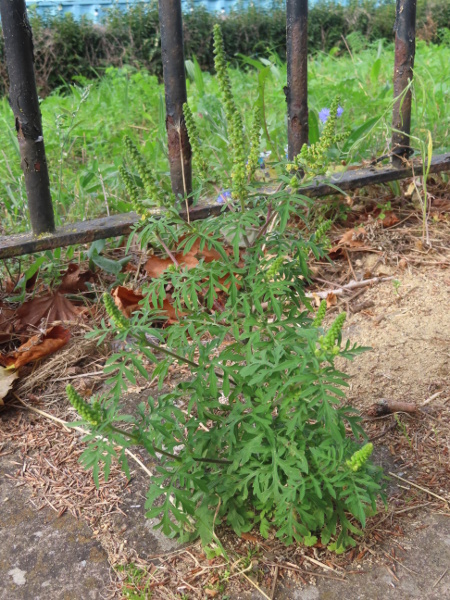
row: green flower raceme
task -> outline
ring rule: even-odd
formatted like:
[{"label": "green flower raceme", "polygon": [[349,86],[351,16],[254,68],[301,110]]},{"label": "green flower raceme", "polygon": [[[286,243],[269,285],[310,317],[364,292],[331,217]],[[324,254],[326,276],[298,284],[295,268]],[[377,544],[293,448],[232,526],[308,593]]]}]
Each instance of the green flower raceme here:
[{"label": "green flower raceme", "polygon": [[339,336],[346,318],[346,314],[347,313],[343,312],[338,315],[328,331],[325,335],[321,340],[321,346],[324,351],[334,351],[335,345],[335,341]]},{"label": "green flower raceme", "polygon": [[351,470],[355,472],[359,470],[363,467],[370,457],[373,451],[373,443],[367,443],[359,450],[354,453],[346,462],[347,465]]},{"label": "green flower raceme", "polygon": [[134,208],[137,213],[140,214],[141,209],[139,201],[139,195],[137,187],[134,182],[131,176],[125,168],[124,166],[119,166],[119,172],[120,176],[124,184],[129,197]]},{"label": "green flower raceme", "polygon": [[331,220],[327,220],[323,222],[317,227],[317,229],[315,235],[315,241],[318,243],[329,243],[329,239],[325,236],[330,229],[332,225],[332,221]]},{"label": "green flower raceme", "polygon": [[242,211],[245,209],[245,202],[248,196],[247,184],[246,161],[246,156],[243,124],[241,115],[234,100],[231,87],[231,83],[226,62],[223,40],[220,26],[216,24],[213,31],[214,39],[214,45],[215,67],[217,74],[217,79],[222,98],[227,124],[229,140],[229,146],[232,157],[233,164],[231,172],[232,186],[232,197],[240,202]]},{"label": "green flower raceme", "polygon": [[213,28],[214,46],[214,59],[218,82],[224,104],[225,114],[230,127],[232,127],[233,116],[237,109],[232,95],[231,84],[228,72],[225,55],[224,45],[220,27],[217,23]]},{"label": "green flower raceme", "polygon": [[285,259],[285,257],[283,256],[279,256],[274,260],[270,266],[266,271],[265,277],[266,281],[269,281],[273,279],[278,273]]},{"label": "green flower raceme", "polygon": [[184,102],[183,107],[183,111],[187,130],[192,150],[193,157],[199,171],[200,177],[206,180],[210,175],[208,172],[208,165],[203,150],[198,130],[191,110],[188,104]]},{"label": "green flower raceme", "polygon": [[[338,95],[333,101],[321,135],[319,140],[310,146],[304,144],[299,154],[295,157],[293,162],[286,165],[288,173],[297,172],[299,169],[304,171],[306,175],[313,176],[326,173],[329,160],[327,155],[331,147],[337,143],[345,139],[345,134],[338,134],[335,132],[336,128],[336,121],[341,112],[339,112],[339,104],[340,100]],[[292,178],[292,188],[299,184]]]},{"label": "green flower raceme", "polygon": [[[148,166],[146,162],[135,145],[129,137],[125,136],[124,140],[125,146],[129,156],[131,164],[136,168],[143,185],[147,199],[154,207],[161,208],[164,204],[164,194],[158,182],[155,174],[152,169]],[[124,179],[125,186],[127,184]]]},{"label": "green flower raceme", "polygon": [[111,295],[105,292],[102,297],[106,310],[110,319],[117,329],[122,330],[128,329],[129,325],[129,320],[124,316],[116,305]]},{"label": "green flower raceme", "polygon": [[320,327],[326,314],[327,304],[326,300],[322,300],[312,324],[313,327]]},{"label": "green flower raceme", "polygon": [[94,426],[98,426],[102,420],[102,410],[100,405],[97,401],[92,404],[87,403],[73,387],[71,384],[66,387],[66,394],[71,404],[82,418]]}]

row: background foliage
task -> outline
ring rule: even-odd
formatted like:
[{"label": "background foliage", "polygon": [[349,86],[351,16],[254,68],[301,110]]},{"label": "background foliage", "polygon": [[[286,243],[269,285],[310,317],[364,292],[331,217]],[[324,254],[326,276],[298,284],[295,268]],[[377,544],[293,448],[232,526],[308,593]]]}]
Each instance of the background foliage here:
[{"label": "background foliage", "polygon": [[[108,67],[127,64],[147,68],[151,74],[161,75],[160,36],[157,8],[154,2],[132,6],[124,14],[118,9],[112,9],[102,24],[98,26],[87,20],[76,21],[70,14],[39,16],[30,11],[34,37],[37,80],[41,96],[80,75],[94,79]],[[284,2],[274,0],[271,10],[263,10],[257,6],[234,11],[226,17],[209,13],[205,8],[197,7],[184,15],[184,27],[186,58],[196,56],[202,69],[213,70],[212,31],[215,23],[220,22],[229,59],[236,60],[239,54],[253,57],[275,53],[284,60],[286,51],[285,33],[286,29]],[[346,51],[343,37],[352,36],[353,43],[362,48],[374,40],[383,39],[392,41],[395,16],[395,0],[353,0],[345,7],[336,0],[320,0],[309,10],[309,43],[311,52],[328,51],[336,45],[341,51]],[[450,3],[446,0],[418,0],[417,15],[418,38],[427,41],[450,44]],[[0,43],[0,93],[4,94],[8,87],[2,37]]]},{"label": "background foliage", "polygon": [[[52,193],[58,224],[101,216],[111,212],[127,212],[133,208],[125,199],[123,185],[118,174],[125,153],[123,137],[129,135],[160,179],[168,176],[168,168],[163,85],[145,69],[124,66],[107,68],[102,77],[94,81],[78,76],[72,85],[64,85],[43,99],[41,106]],[[317,53],[309,63],[310,136],[312,144],[324,126],[318,115],[339,95],[344,111],[338,122],[338,131],[348,133],[348,140],[332,158],[334,162],[357,162],[383,155],[389,150],[393,96],[392,81],[394,54],[390,45],[376,42],[354,54]],[[435,154],[450,151],[450,116],[446,108],[450,77],[450,47],[419,42],[416,57],[416,77],[412,116],[412,134],[418,138],[427,139],[427,129],[432,133]],[[265,119],[273,148],[272,163],[284,160],[287,141],[286,108],[283,87],[286,83],[286,64],[275,55],[266,55],[250,65],[248,59],[242,57],[239,68],[229,69],[236,101],[241,108],[246,130],[251,127],[252,109],[257,94],[255,85],[259,77],[265,76]],[[210,148],[208,165],[224,175],[217,183],[223,185],[231,165],[226,132],[216,79],[192,62],[187,62],[188,80],[188,99],[202,139],[207,140]],[[0,102],[0,232],[19,232],[28,228],[25,188],[13,115],[5,96]],[[269,150],[271,146],[263,135],[261,151]]]}]

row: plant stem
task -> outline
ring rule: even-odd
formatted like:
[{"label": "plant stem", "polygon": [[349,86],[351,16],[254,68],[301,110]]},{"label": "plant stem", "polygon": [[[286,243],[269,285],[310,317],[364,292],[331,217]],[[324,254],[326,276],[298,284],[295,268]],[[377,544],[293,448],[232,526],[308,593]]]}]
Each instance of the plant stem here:
[{"label": "plant stem", "polygon": [[[137,444],[141,443],[141,440],[134,435],[112,425],[108,425],[108,430],[119,434],[127,438]],[[200,462],[218,464],[232,464],[232,461],[225,460],[221,459],[212,459],[197,457],[193,456],[192,458],[197,461]],[[180,457],[175,455],[156,446],[150,441],[152,448],[155,453],[158,453],[178,461],[180,460]],[[143,445],[145,446],[145,442]]]},{"label": "plant stem", "polygon": [[179,265],[178,261],[165,243],[156,233],[155,236],[159,243],[160,243],[164,250],[172,261],[175,266],[178,267]]},{"label": "plant stem", "polygon": [[[202,367],[198,363],[175,353],[165,347],[156,345],[151,342],[143,335],[139,340],[142,344],[152,348],[157,351],[161,351],[163,353],[189,365],[198,369]],[[214,371],[217,376],[221,379],[223,379],[224,375],[216,371]],[[236,386],[236,382],[230,377],[230,383]]]},{"label": "plant stem", "polygon": [[187,364],[192,367],[200,368],[200,365],[194,361],[177,354],[168,349],[163,346],[156,345],[148,340],[145,336],[141,336],[139,340],[142,344],[147,346],[157,351],[161,351],[161,352],[178,360]]}]

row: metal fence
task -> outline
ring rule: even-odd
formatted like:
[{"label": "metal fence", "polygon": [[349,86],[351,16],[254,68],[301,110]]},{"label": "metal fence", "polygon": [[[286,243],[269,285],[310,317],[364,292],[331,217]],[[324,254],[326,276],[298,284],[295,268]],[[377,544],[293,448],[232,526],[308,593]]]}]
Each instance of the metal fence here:
[{"label": "metal fence", "polygon": [[[27,17],[25,0],[0,0],[0,7],[10,85],[10,102],[14,115],[25,181],[32,233],[0,238],[0,259],[126,234],[138,219],[135,213],[122,214],[64,226],[56,229],[52,204],[41,119],[34,73],[32,32]],[[401,179],[420,171],[421,163],[411,161],[410,132],[413,69],[414,65],[416,0],[397,0],[395,31],[395,61],[393,77],[395,102],[392,115],[393,131],[391,149],[391,164],[387,166],[356,169],[327,178],[317,178],[310,184],[301,188],[301,193],[314,197],[336,193],[336,186],[345,191],[366,185]],[[168,139],[171,184],[174,192],[183,196],[191,192],[191,151],[181,106],[186,100],[186,87],[183,45],[181,0],[159,0],[159,11],[166,108],[166,124]],[[307,55],[307,32],[308,0],[287,0],[286,32],[287,36],[287,81],[286,92],[288,123],[288,155],[291,160],[308,140]],[[194,220],[221,213],[223,205],[204,203],[189,209],[189,219]],[[450,170],[450,153],[433,157],[430,172]]]}]

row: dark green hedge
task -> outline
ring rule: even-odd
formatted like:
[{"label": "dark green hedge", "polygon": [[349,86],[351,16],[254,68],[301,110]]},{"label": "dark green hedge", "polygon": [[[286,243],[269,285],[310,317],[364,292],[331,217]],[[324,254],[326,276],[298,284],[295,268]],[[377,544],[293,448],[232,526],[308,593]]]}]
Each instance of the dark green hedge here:
[{"label": "dark green hedge", "polygon": [[[147,68],[153,73],[161,75],[158,15],[154,3],[133,6],[125,14],[116,9],[111,10],[100,27],[87,20],[75,21],[70,14],[44,17],[32,13],[30,18],[34,34],[37,83],[42,95],[72,80],[74,76],[96,77],[108,66],[130,64]],[[203,69],[213,70],[212,42],[212,27],[219,19],[230,60],[239,54],[250,56],[263,55],[274,52],[284,59],[286,50],[284,2],[274,0],[271,10],[252,7],[233,12],[225,18],[197,7],[184,16],[186,58],[196,56]],[[353,34],[353,41],[360,45],[382,38],[392,41],[395,16],[395,0],[351,0],[346,7],[333,0],[321,0],[309,10],[309,51],[326,51],[335,46],[344,47],[343,37]],[[448,0],[418,0],[417,19],[418,36],[430,41],[437,42],[449,39],[450,7]],[[0,93],[4,94],[7,87],[7,77],[4,59],[3,39],[0,37]]]}]

